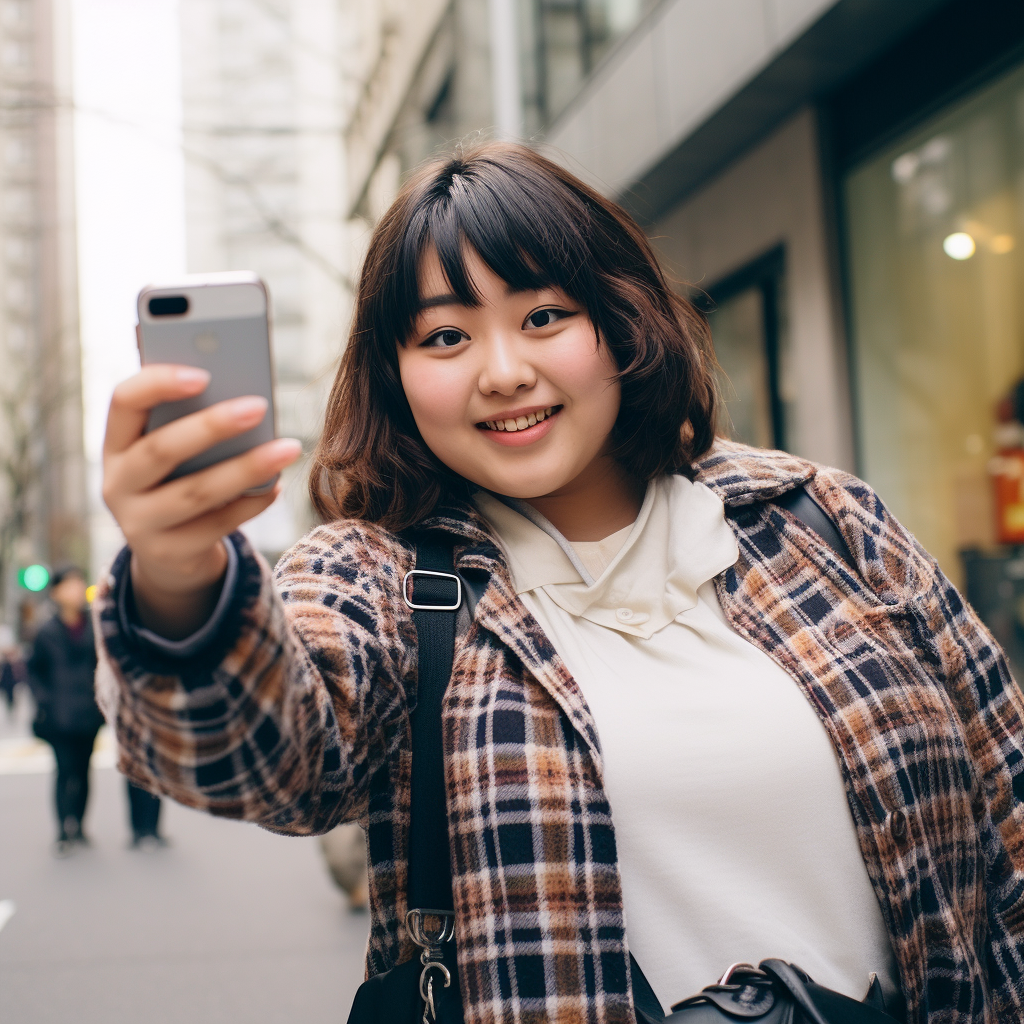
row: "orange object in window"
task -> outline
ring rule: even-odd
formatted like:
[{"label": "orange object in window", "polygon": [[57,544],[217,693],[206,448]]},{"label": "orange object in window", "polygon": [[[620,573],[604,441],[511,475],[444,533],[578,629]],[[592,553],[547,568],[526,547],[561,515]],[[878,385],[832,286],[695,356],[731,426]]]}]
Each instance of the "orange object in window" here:
[{"label": "orange object in window", "polygon": [[1024,449],[1003,449],[991,461],[989,467],[993,482],[995,502],[996,530],[996,539],[998,543],[1012,545],[1024,544]]}]

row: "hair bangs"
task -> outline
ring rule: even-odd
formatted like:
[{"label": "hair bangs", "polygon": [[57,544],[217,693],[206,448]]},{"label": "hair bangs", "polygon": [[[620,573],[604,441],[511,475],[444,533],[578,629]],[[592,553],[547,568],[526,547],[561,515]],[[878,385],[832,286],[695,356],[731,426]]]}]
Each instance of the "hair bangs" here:
[{"label": "hair bangs", "polygon": [[432,248],[454,296],[468,307],[479,306],[481,299],[465,263],[469,248],[514,292],[536,290],[555,285],[591,310],[592,288],[580,218],[586,219],[586,211],[569,190],[554,203],[550,194],[540,192],[504,169],[486,165],[470,171],[463,169],[442,177],[411,217],[401,247],[393,308],[401,325],[396,340],[402,345],[411,332],[420,309],[419,277],[424,254]]}]

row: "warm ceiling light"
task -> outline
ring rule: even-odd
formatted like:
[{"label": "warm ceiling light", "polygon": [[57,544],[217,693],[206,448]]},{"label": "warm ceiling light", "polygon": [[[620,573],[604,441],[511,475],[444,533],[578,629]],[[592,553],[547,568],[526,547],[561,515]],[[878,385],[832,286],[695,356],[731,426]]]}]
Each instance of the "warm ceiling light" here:
[{"label": "warm ceiling light", "polygon": [[973,256],[976,250],[976,245],[972,236],[965,232],[956,232],[947,236],[943,242],[943,249],[947,255],[956,260],[966,260]]},{"label": "warm ceiling light", "polygon": [[1011,252],[1015,245],[1015,240],[1012,235],[1006,234],[995,235],[991,240],[990,247],[993,253],[1001,255]]}]

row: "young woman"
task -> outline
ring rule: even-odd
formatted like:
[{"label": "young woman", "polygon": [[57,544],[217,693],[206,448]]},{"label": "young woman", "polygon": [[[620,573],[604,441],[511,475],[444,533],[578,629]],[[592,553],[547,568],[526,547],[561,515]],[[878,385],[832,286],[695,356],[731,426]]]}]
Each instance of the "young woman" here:
[{"label": "young woman", "polygon": [[[461,990],[466,1022],[631,1022],[630,950],[666,1006],[713,981],[730,962],[776,956],[798,963],[821,983],[862,999],[873,974],[889,997],[905,996],[908,1021],[935,1024],[1021,1020],[1024,1008],[1024,705],[999,649],[932,560],[860,480],[786,454],[716,441],[713,359],[705,321],[669,287],[641,231],[619,208],[528,148],[492,145],[429,166],[412,177],[375,231],[361,275],[355,317],[312,466],[311,498],[325,520],[270,571],[235,529],[274,497],[237,497],[298,457],[298,444],[281,439],[185,479],[163,482],[173,466],[263,417],[260,399],[229,401],[143,436],[148,409],[203,390],[201,372],[152,365],[116,389],[107,429],[105,498],[128,538],[98,596],[106,713],[117,729],[122,771],[181,802],[289,834],[313,834],[356,819],[368,830],[372,919],[366,970],[374,976],[415,954],[405,927],[410,721],[417,699],[417,640],[401,581],[414,564],[413,530],[440,529],[455,537],[456,568],[479,596],[461,618],[443,718],[449,834]],[[775,500],[803,486],[833,521],[857,563],[855,571]]]}]

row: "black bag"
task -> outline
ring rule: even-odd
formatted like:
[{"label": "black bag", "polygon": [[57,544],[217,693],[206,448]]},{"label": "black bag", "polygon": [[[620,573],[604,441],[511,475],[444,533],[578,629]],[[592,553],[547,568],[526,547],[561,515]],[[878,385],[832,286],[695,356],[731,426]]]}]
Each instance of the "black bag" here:
[{"label": "black bag", "polygon": [[885,1009],[880,986],[875,978],[866,1000],[861,1002],[814,983],[799,967],[776,959],[763,960],[758,969],[748,964],[734,964],[718,983],[706,987],[699,993],[673,1005],[671,1012],[666,1016],[654,993],[635,960],[631,959],[631,970],[634,993],[634,1003],[638,1024],[735,1024],[740,1021],[756,1024],[899,1024]]},{"label": "black bag", "polygon": [[[441,707],[452,669],[457,614],[463,598],[463,583],[455,573],[451,536],[434,534],[417,539],[416,567],[403,580],[403,597],[413,612],[419,647],[418,697],[412,720],[412,765],[409,858],[409,910],[406,925],[423,951],[418,960],[410,960],[364,982],[357,991],[347,1024],[464,1024],[457,972],[449,853],[447,819],[445,799]],[[877,980],[863,1003],[816,984],[798,967],[779,960],[763,960],[758,969],[746,964],[734,965],[720,982],[675,1005],[668,1016],[631,953],[630,966],[637,1024],[723,1024],[740,1020],[770,1024],[897,1024],[896,1019],[885,1013]],[[815,532],[856,572],[856,564],[839,531],[802,486],[774,500]]]}]

